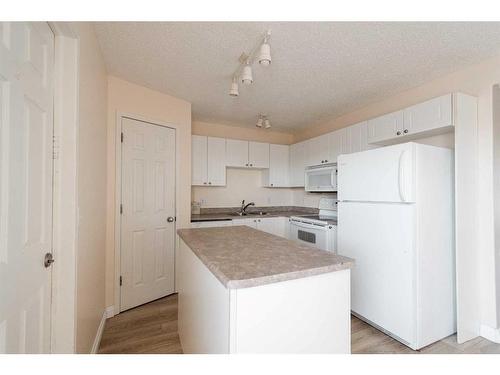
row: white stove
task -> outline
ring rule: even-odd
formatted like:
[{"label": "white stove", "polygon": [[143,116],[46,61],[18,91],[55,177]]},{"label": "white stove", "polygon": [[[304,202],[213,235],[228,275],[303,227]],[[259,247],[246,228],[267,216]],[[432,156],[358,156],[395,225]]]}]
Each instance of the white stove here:
[{"label": "white stove", "polygon": [[331,198],[321,198],[319,204],[319,214],[315,215],[293,216],[289,219],[290,225],[289,238],[298,242],[306,244],[321,249],[329,251],[336,252],[337,211],[336,208],[336,200]]}]

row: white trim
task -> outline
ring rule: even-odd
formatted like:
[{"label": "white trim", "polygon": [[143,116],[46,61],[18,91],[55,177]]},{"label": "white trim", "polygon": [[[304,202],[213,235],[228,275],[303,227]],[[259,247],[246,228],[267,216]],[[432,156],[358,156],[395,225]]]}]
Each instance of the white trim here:
[{"label": "white trim", "polygon": [[481,336],[486,339],[495,343],[499,343],[500,345],[500,329],[496,328],[493,328],[485,325],[481,325],[480,328],[480,336]]},{"label": "white trim", "polygon": [[107,318],[111,318],[116,315],[115,313],[115,309],[113,305],[112,306],[108,306],[105,311],[106,315]]},{"label": "white trim", "polygon": [[96,334],[91,350],[90,354],[96,354],[98,351],[103,332],[104,330],[105,324],[107,317],[107,310],[104,310],[102,316],[99,326],[97,330]]},{"label": "white trim", "polygon": [[79,42],[70,23],[53,22],[49,24],[55,35],[55,80],[54,103],[54,129],[55,151],[57,155],[54,162],[53,197],[53,251],[56,261],[53,266],[52,275],[51,344],[51,353],[74,353],[76,349],[76,266],[78,217],[77,212],[78,112],[79,64]]},{"label": "white trim", "polygon": [[[179,163],[181,146],[179,136],[179,130],[182,126],[145,117],[140,115],[117,111],[115,119],[115,211],[115,218],[114,222],[115,232],[114,261],[115,259],[114,268],[115,275],[114,282],[114,313],[118,315],[121,311],[120,285],[121,263],[121,216],[120,212],[121,196],[121,165],[122,161],[121,154],[121,146],[122,118],[127,118],[173,129],[175,130],[175,198],[175,214],[178,219],[179,215],[179,205],[176,204],[179,200],[179,193],[180,189],[179,185],[180,181],[179,174],[180,168]],[[174,254],[177,254],[178,243],[176,234],[176,239],[174,242]],[[174,270],[175,268],[175,255],[174,257]],[[174,283],[174,291],[176,291],[176,287]]]}]

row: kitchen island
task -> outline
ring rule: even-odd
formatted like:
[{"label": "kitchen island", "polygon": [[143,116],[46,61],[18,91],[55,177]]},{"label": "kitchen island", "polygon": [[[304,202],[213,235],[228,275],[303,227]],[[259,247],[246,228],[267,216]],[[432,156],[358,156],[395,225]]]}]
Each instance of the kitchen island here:
[{"label": "kitchen island", "polygon": [[215,228],[179,229],[180,244],[177,256],[177,275],[179,298],[179,335],[184,353],[350,353],[350,269],[355,262],[351,259],[304,245],[245,226]]}]

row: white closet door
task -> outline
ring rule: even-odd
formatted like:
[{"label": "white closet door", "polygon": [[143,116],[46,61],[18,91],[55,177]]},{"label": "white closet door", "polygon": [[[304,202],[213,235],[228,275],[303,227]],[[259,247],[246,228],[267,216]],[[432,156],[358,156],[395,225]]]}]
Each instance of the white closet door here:
[{"label": "white closet door", "polygon": [[122,311],[167,295],[174,292],[174,279],[175,215],[175,130],[168,128],[130,119],[122,119],[124,138],[122,146],[122,197],[123,209],[121,225],[121,271],[122,281],[120,310]]},{"label": "white closet door", "polygon": [[0,23],[0,353],[50,353],[51,277],[51,267],[44,267],[44,255],[52,251],[52,163],[54,66],[54,36],[47,23]]}]

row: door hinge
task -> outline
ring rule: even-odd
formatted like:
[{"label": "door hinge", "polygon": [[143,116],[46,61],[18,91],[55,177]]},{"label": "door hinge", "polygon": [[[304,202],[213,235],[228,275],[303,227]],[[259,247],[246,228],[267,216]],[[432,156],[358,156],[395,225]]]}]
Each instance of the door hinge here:
[{"label": "door hinge", "polygon": [[52,150],[52,156],[53,160],[57,160],[59,156],[59,144],[58,139],[56,135],[53,135]]},{"label": "door hinge", "polygon": [[123,206],[124,205],[120,204],[120,214],[123,214]]},{"label": "door hinge", "polygon": [[125,133],[121,132],[121,143],[125,142],[124,141],[124,134]]},{"label": "door hinge", "polygon": [[122,276],[120,276],[119,281],[119,285],[122,286]]}]

